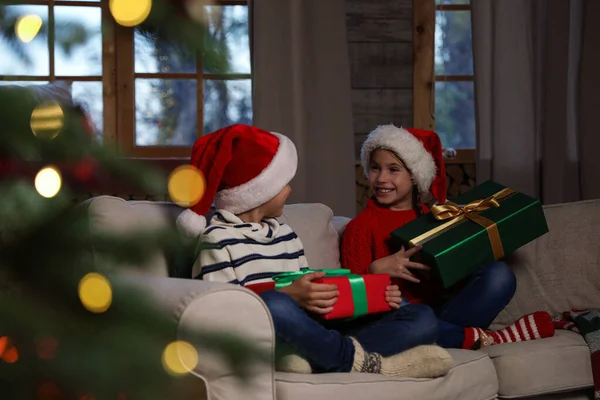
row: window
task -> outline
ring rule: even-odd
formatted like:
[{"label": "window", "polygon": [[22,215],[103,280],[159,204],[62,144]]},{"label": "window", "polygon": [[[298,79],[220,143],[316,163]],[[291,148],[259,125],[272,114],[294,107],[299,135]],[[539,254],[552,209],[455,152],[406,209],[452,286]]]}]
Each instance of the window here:
[{"label": "window", "polygon": [[440,136],[445,148],[455,148],[463,155],[472,154],[475,147],[475,120],[470,0],[422,0],[424,4],[415,8],[416,36],[415,49],[417,54],[415,58],[415,119],[424,127],[435,129]]},{"label": "window", "polygon": [[247,0],[219,0],[201,8],[199,16],[208,22],[208,36],[198,38],[204,43],[205,51],[192,53],[179,43],[167,41],[158,31],[152,33],[117,25],[110,14],[107,0],[50,0],[0,7],[0,23],[4,31],[20,16],[33,14],[42,18],[42,27],[39,34],[28,44],[0,35],[0,52],[10,55],[10,62],[0,64],[0,78],[3,83],[31,84],[58,81],[72,81],[71,96],[88,110],[101,139],[108,146],[116,148],[125,156],[154,158],[189,157],[190,148],[197,136],[233,123],[251,123],[252,117],[249,24]]},{"label": "window", "polygon": [[[102,132],[104,123],[103,114],[103,41],[101,32],[102,20],[102,8],[99,0],[77,1],[39,1],[28,4],[25,0],[18,5],[0,6],[0,52],[2,59],[0,66],[0,83],[25,85],[42,84],[57,81],[72,81],[70,91],[74,101],[86,104],[97,131]],[[27,15],[29,19],[21,19],[21,24],[16,24],[22,28],[23,40],[18,40],[8,28],[14,25],[16,21]],[[37,17],[42,26],[36,25],[35,21]]]}]

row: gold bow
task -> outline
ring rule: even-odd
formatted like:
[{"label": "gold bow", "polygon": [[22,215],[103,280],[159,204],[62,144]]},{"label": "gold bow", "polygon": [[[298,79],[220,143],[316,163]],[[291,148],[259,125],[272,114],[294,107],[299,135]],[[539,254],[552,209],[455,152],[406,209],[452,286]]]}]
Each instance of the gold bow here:
[{"label": "gold bow", "polygon": [[450,202],[440,205],[433,206],[431,210],[433,216],[438,220],[449,220],[449,221],[409,241],[411,247],[425,242],[440,234],[448,229],[453,225],[466,219],[475,222],[486,229],[492,249],[494,257],[497,260],[504,256],[504,252],[501,240],[497,226],[495,222],[479,215],[479,213],[488,209],[496,207],[500,207],[500,200],[501,200],[515,193],[515,189],[506,188],[485,199],[476,200],[465,205],[460,205]]}]

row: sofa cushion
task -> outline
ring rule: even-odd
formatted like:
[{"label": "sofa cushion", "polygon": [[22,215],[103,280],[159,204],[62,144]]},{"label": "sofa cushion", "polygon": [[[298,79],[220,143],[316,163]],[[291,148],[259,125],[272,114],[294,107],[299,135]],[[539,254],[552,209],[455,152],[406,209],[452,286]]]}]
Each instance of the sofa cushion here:
[{"label": "sofa cushion", "polygon": [[333,211],[328,207],[322,204],[316,203],[304,203],[300,204],[285,205],[282,217],[277,219],[282,223],[287,223],[297,234],[304,246],[305,252],[310,268],[316,269],[327,268],[340,268],[339,240],[337,230],[333,223]]},{"label": "sofa cushion", "polygon": [[313,374],[308,375],[302,374],[276,373],[277,398],[284,400],[325,399],[363,400],[370,398],[375,392],[377,400],[427,399],[432,400],[439,399],[450,400],[479,399],[477,400],[495,399],[498,387],[497,379],[492,362],[485,353],[479,352],[459,350],[450,350],[454,360],[454,366],[446,376],[435,379],[423,379],[391,378],[380,375],[370,374],[348,373]]},{"label": "sofa cushion", "polygon": [[[121,198],[110,196],[99,196],[91,199],[83,204],[88,207],[88,215],[91,229],[109,233],[127,235],[145,229],[151,230],[165,228],[173,225],[175,216],[181,209],[174,205],[165,203],[146,201],[126,201]],[[156,276],[168,276],[168,258],[163,251],[156,249],[148,249],[151,254],[143,269],[139,266],[133,265],[123,265],[117,266],[121,272],[139,273]],[[97,259],[99,255],[95,253],[92,245],[92,253]]]},{"label": "sofa cushion", "polygon": [[581,389],[593,386],[593,381],[589,349],[581,336],[572,332],[558,329],[554,337],[538,340],[493,346],[484,350],[493,361],[498,376],[499,386],[498,396],[502,398],[514,398]]},{"label": "sofa cushion", "polygon": [[600,234],[600,200],[592,200],[543,207],[550,232],[520,249],[505,260],[513,269],[517,277],[518,286],[516,294],[508,306],[498,317],[495,322],[499,325],[510,324],[522,315],[539,310],[546,310],[553,314],[575,309],[600,308]]}]

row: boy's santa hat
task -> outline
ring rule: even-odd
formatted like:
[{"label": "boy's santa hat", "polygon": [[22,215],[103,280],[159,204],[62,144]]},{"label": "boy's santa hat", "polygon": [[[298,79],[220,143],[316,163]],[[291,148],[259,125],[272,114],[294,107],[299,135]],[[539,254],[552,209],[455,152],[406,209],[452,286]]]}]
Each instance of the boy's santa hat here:
[{"label": "boy's santa hat", "polygon": [[446,203],[446,177],[442,146],[439,136],[435,132],[426,130],[410,128],[399,128],[391,124],[379,126],[371,132],[363,144],[361,150],[361,162],[366,176],[368,177],[372,153],[377,149],[384,149],[392,151],[405,165],[410,172],[419,191],[423,195],[431,193],[438,203]]},{"label": "boy's santa hat", "polygon": [[206,226],[206,220],[204,216],[209,210],[214,200],[217,209],[224,209],[236,215],[253,209],[273,199],[294,177],[297,169],[297,154],[295,146],[289,138],[277,133],[272,133],[255,127],[238,124],[221,129],[197,139],[192,150],[191,165],[199,169],[204,176],[206,183],[205,191],[200,201],[189,209],[181,213],[177,220],[177,227],[190,236],[197,236],[203,232]]}]

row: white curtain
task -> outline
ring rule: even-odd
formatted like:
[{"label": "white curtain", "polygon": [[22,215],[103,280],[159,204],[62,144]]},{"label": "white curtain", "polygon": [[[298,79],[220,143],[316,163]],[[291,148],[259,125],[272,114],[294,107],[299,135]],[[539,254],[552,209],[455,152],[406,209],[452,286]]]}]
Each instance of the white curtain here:
[{"label": "white curtain", "polygon": [[477,181],[491,179],[542,199],[545,204],[573,201],[600,197],[600,169],[595,161],[600,144],[597,119],[600,85],[600,31],[598,21],[600,14],[600,0],[472,0],[473,43],[477,120]]},{"label": "white curtain", "polygon": [[293,191],[289,203],[320,202],[330,206],[337,215],[353,216],[355,212],[354,151],[350,77],[346,33],[344,0],[251,0],[251,21],[253,60],[253,93],[254,126],[284,134],[293,140],[299,152],[299,166],[297,176],[292,182]]}]

